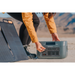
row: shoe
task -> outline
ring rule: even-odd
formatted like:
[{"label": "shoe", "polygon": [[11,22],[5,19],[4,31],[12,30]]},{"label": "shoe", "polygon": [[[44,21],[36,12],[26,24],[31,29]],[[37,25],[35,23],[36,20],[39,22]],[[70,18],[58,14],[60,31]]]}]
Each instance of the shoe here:
[{"label": "shoe", "polygon": [[29,45],[25,45],[23,46],[26,53],[29,58],[33,59],[37,59],[37,58],[36,54],[33,54],[29,52],[27,48],[28,46]]}]

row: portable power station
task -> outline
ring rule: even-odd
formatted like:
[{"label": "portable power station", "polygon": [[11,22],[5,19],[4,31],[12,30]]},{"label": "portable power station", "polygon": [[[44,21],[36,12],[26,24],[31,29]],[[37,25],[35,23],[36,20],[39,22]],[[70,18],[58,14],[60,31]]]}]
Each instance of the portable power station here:
[{"label": "portable power station", "polygon": [[56,59],[61,58],[59,59],[64,58],[67,56],[68,52],[68,48],[67,41],[50,41],[48,42],[44,41],[39,42],[43,45],[41,46],[44,46],[46,48],[45,51],[41,52],[40,53],[37,49],[37,57],[40,59],[48,59],[53,58],[51,59],[55,58],[54,59],[56,58],[58,58]]}]

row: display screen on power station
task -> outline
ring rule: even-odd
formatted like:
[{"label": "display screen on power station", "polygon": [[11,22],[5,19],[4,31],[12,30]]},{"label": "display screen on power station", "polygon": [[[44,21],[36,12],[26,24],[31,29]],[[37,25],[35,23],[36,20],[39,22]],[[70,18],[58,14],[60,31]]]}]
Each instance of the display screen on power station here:
[{"label": "display screen on power station", "polygon": [[46,45],[55,45],[55,42],[46,42]]}]

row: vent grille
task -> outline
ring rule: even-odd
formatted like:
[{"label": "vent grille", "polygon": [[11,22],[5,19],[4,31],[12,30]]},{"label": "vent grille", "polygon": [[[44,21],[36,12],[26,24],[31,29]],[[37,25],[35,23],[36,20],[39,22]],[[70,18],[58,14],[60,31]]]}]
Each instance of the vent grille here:
[{"label": "vent grille", "polygon": [[43,52],[42,53],[43,56],[59,56],[59,51],[60,51],[59,47],[54,47],[56,48],[45,48],[47,49]]}]

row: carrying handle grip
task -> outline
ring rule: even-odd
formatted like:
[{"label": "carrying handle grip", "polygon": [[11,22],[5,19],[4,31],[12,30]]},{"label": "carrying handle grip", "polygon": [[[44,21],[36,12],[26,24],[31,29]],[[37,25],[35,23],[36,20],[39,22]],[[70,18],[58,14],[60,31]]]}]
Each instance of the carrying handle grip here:
[{"label": "carrying handle grip", "polygon": [[12,20],[3,19],[3,22],[10,24],[13,24]]}]

